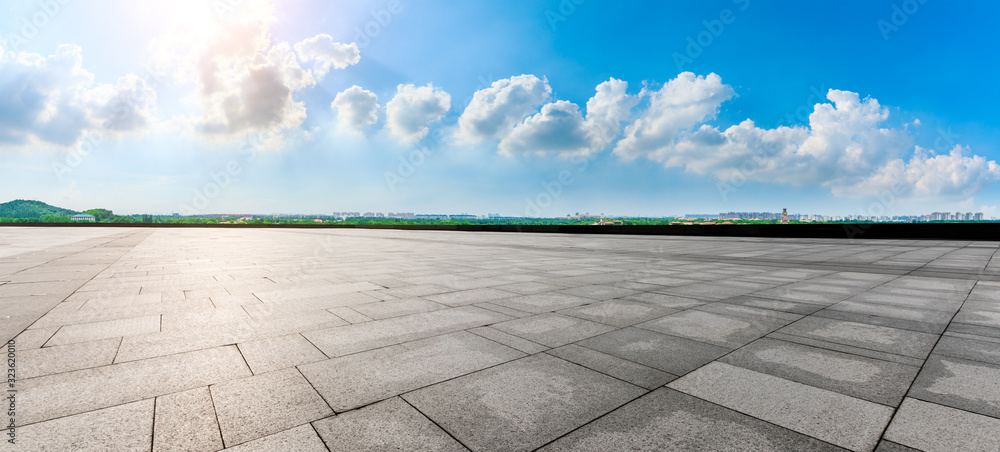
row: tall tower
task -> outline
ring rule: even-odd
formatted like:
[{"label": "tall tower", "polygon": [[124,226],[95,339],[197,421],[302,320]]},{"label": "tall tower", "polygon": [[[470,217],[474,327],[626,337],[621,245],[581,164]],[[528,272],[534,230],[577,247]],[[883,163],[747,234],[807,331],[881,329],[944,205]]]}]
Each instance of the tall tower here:
[{"label": "tall tower", "polygon": [[788,217],[787,208],[783,208],[782,216],[781,220],[781,224],[788,224]]}]

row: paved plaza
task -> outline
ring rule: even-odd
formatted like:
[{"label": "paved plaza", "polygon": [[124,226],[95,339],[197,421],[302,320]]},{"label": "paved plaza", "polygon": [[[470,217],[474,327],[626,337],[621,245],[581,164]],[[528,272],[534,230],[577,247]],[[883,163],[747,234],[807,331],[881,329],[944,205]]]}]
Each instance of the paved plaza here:
[{"label": "paved plaza", "polygon": [[0,333],[16,340],[16,445],[4,450],[306,451],[405,450],[477,451],[758,450],[956,451],[1000,449],[1000,242],[725,238],[340,229],[98,228],[24,228],[0,227]]}]

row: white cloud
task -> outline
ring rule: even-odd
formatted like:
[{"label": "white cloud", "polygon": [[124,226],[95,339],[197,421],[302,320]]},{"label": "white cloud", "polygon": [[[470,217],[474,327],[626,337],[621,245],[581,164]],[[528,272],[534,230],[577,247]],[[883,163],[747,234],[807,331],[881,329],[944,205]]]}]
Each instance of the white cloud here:
[{"label": "white cloud", "polygon": [[100,130],[104,133],[119,133],[139,131],[149,124],[157,95],[140,79],[130,74],[119,79],[116,85],[94,83],[94,75],[82,68],[81,48],[74,45],[60,45],[54,54],[46,56],[24,52],[0,52],[0,143],[18,145],[46,143],[64,146],[72,145],[88,130]]},{"label": "white cloud", "polygon": [[207,138],[226,139],[252,134],[260,137],[264,147],[280,147],[284,137],[298,132],[307,115],[305,104],[297,96],[301,90],[311,87],[332,68],[343,68],[358,61],[359,55],[355,44],[334,43],[328,35],[318,35],[304,40],[293,46],[286,42],[272,42],[269,28],[274,19],[270,8],[261,8],[258,12],[239,22],[231,21],[212,27],[211,34],[185,28],[176,29],[154,40],[150,47],[153,57],[152,66],[182,82],[194,82],[195,89],[191,96],[183,100],[200,111],[180,121],[187,124]]},{"label": "white cloud", "polygon": [[341,128],[345,129],[353,133],[361,133],[361,128],[376,123],[378,119],[378,99],[376,94],[355,85],[337,94],[331,106],[337,113]]},{"label": "white cloud", "polygon": [[417,141],[426,136],[429,130],[428,124],[440,120],[451,107],[451,96],[444,91],[430,84],[418,87],[412,84],[399,84],[397,88],[397,93],[387,104],[387,125],[389,132],[405,141]]},{"label": "white cloud", "polygon": [[508,133],[513,126],[548,100],[551,94],[551,89],[546,79],[540,79],[533,75],[522,75],[505,79],[497,80],[489,87],[475,92],[472,100],[458,120],[459,127],[456,137],[462,142],[472,144],[491,138],[499,138]]},{"label": "white cloud", "polygon": [[957,145],[948,154],[936,155],[929,151],[918,146],[908,163],[899,158],[891,161],[863,181],[853,186],[834,189],[834,194],[852,196],[867,196],[888,192],[898,196],[905,196],[915,198],[933,198],[937,197],[960,198],[970,197],[1000,180],[1000,166],[994,161],[987,161],[983,156],[969,155],[969,150]]},{"label": "white cloud", "polygon": [[631,159],[642,156],[647,156],[656,160],[662,160],[670,152],[671,146],[679,133],[692,128],[716,115],[721,104],[733,97],[734,93],[731,87],[722,83],[721,77],[713,73],[706,76],[697,76],[690,72],[684,72],[664,85],[660,90],[652,92],[643,91],[640,95],[650,97],[648,107],[625,129],[624,136],[615,146],[614,153],[622,158]]},{"label": "white cloud", "polygon": [[[694,131],[682,130],[647,155],[667,167],[678,167],[697,174],[712,174],[724,182],[739,185],[748,180],[795,185],[817,185],[829,187],[836,196],[860,197],[888,192],[899,198],[968,197],[996,182],[1000,176],[998,165],[980,156],[966,156],[967,149],[956,147],[947,155],[936,155],[913,145],[912,138],[903,130],[882,127],[890,113],[873,98],[860,99],[857,93],[830,89],[827,98],[831,103],[815,104],[808,126],[780,127],[773,129],[758,128],[750,119],[721,131],[714,126],[702,125]],[[903,157],[911,154],[910,162],[904,162]]]},{"label": "white cloud", "polygon": [[628,82],[612,78],[596,87],[597,93],[586,103],[587,111],[586,125],[596,148],[601,149],[611,143],[621,132],[621,124],[630,117],[632,108],[639,102],[638,96],[630,95],[626,93]]},{"label": "white cloud", "polygon": [[332,37],[327,34],[320,34],[295,44],[294,49],[303,62],[313,61],[315,65],[312,71],[315,78],[321,79],[331,68],[342,69],[360,62],[360,53],[356,43],[345,44],[333,41]]},{"label": "white cloud", "polygon": [[543,106],[540,113],[530,116],[517,126],[500,142],[499,147],[501,153],[507,155],[526,153],[544,154],[549,153],[558,153],[562,155],[578,155],[590,153],[591,144],[585,122],[576,104],[561,100]]},{"label": "white cloud", "polygon": [[617,137],[621,131],[621,123],[629,116],[631,108],[638,102],[637,97],[626,94],[627,83],[620,80],[612,79],[597,86],[597,94],[587,102],[587,115],[585,120],[576,104],[562,100],[544,105],[540,112],[527,118],[512,129],[501,141],[499,147],[501,153],[507,155],[530,153],[543,154],[556,153],[562,156],[579,155],[588,155],[603,149]]}]

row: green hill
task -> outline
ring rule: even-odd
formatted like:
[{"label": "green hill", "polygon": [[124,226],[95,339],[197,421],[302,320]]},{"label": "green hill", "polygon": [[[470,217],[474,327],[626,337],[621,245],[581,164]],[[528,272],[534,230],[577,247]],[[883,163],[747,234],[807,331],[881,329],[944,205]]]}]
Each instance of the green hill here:
[{"label": "green hill", "polygon": [[52,206],[39,201],[27,200],[15,200],[5,203],[0,203],[0,218],[4,218],[29,219],[34,218],[41,219],[48,215],[71,216],[78,212],[71,210]]}]

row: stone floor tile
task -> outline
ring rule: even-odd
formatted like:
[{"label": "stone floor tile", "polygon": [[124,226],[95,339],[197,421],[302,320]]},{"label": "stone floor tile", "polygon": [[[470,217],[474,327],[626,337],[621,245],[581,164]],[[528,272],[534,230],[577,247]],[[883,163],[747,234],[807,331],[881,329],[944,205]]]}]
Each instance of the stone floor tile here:
[{"label": "stone floor tile", "polygon": [[911,398],[906,398],[885,433],[885,438],[902,445],[929,452],[974,451],[995,451],[999,449],[997,439],[1000,435],[1000,419],[981,415]]},{"label": "stone floor tile", "polygon": [[302,333],[307,339],[328,356],[336,357],[386,346],[485,325],[510,319],[508,316],[473,306],[464,306],[443,310],[388,319]]},{"label": "stone floor tile", "polygon": [[382,319],[418,313],[434,311],[448,308],[449,306],[420,298],[407,298],[353,306],[350,308],[372,319]]},{"label": "stone floor tile", "polygon": [[811,314],[823,308],[814,304],[794,302],[794,301],[782,300],[744,295],[726,299],[720,300],[720,302],[758,308],[787,312],[797,314],[806,315]]},{"label": "stone floor tile", "polygon": [[803,336],[824,341],[831,342],[918,358],[925,358],[930,352],[937,340],[937,335],[919,332],[866,324],[814,317],[806,317],[779,330],[782,333]]},{"label": "stone floor tile", "polygon": [[484,326],[466,330],[472,333],[515,349],[528,354],[532,354],[544,351],[549,349],[549,347],[509,334],[491,327]]},{"label": "stone floor tile", "polygon": [[709,344],[638,328],[626,328],[581,341],[577,345],[660,370],[675,375],[683,375],[729,352],[729,349]]},{"label": "stone floor tile", "polygon": [[640,398],[542,448],[546,452],[566,451],[659,450],[684,450],[727,451],[746,450],[769,451],[838,451],[842,449],[781,427],[667,388],[662,388]]},{"label": "stone floor tile", "polygon": [[324,418],[334,413],[297,369],[290,368],[256,376],[224,382],[210,387],[224,444],[229,447],[279,432],[301,424]]},{"label": "stone floor tile", "polygon": [[36,349],[19,350],[17,358],[18,367],[17,372],[18,378],[24,379],[112,364],[121,342],[121,338],[111,338],[102,340]]},{"label": "stone floor tile", "polygon": [[289,335],[244,342],[237,345],[251,370],[256,375],[327,359],[327,357],[300,334]]},{"label": "stone floor tile", "polygon": [[708,303],[707,301],[653,292],[646,292],[624,297],[623,300],[638,301],[658,305],[666,308],[677,309],[686,309],[701,305]]},{"label": "stone floor tile", "polygon": [[933,353],[956,357],[993,364],[1000,365],[1000,341],[992,340],[988,340],[991,338],[963,337],[959,337],[951,335],[944,335],[940,339],[935,348]]},{"label": "stone floor tile", "polygon": [[389,450],[408,451],[413,450],[446,452],[451,451],[460,452],[468,450],[402,399],[396,397],[333,417],[326,418],[312,423],[316,430],[331,450],[357,451],[370,450]]},{"label": "stone floor tile", "polygon": [[342,412],[462,375],[524,356],[521,352],[465,331],[444,335],[300,366],[300,370],[335,411]]},{"label": "stone floor tile", "polygon": [[892,416],[893,408],[765,374],[717,362],[713,362],[667,385],[668,387],[833,444],[853,450],[872,450],[877,445],[880,435]]},{"label": "stone floor tile", "polygon": [[209,388],[204,387],[157,397],[155,405],[155,423],[153,427],[153,452],[208,450],[220,450],[223,445],[215,410]]},{"label": "stone floor tile", "polygon": [[45,376],[19,381],[18,396],[31,401],[19,408],[23,424],[32,423],[122,404],[238,378],[250,375],[250,371],[234,345],[143,360]]},{"label": "stone floor tile", "polygon": [[518,310],[537,314],[554,311],[596,302],[594,299],[588,298],[557,292],[548,292],[494,300],[490,303]]},{"label": "stone floor tile", "polygon": [[16,449],[22,451],[75,451],[148,450],[152,441],[154,402],[152,398],[102,409],[18,427]]},{"label": "stone floor tile", "polygon": [[994,417],[1000,417],[1000,369],[1000,365],[986,363],[941,355],[931,354],[909,392],[908,396],[935,403]]},{"label": "stone floor tile", "polygon": [[554,313],[549,313],[493,324],[492,328],[550,347],[557,347],[611,331],[615,329],[611,326]]},{"label": "stone floor tile", "polygon": [[484,302],[517,296],[518,293],[501,290],[493,288],[477,288],[475,289],[458,291],[424,296],[423,298],[450,306],[459,306]]},{"label": "stone floor tile", "polygon": [[133,318],[63,326],[45,345],[46,347],[118,337],[136,335],[160,331],[160,316],[148,316]]},{"label": "stone floor tile", "polygon": [[918,372],[920,368],[794,343],[762,338],[723,357],[718,361],[744,368],[893,407],[899,405]]},{"label": "stone floor tile", "polygon": [[558,312],[562,314],[567,315],[606,324],[618,327],[625,327],[667,315],[677,311],[671,309],[647,303],[617,299],[593,303],[578,307],[566,309]]},{"label": "stone floor tile", "polygon": [[362,323],[374,320],[349,307],[343,306],[344,307],[339,307],[327,309],[328,312],[330,312],[348,322],[352,324],[357,323]]},{"label": "stone floor tile", "polygon": [[689,310],[682,312],[668,315],[664,317],[637,325],[637,327],[708,343],[733,349],[737,348],[771,332],[788,323],[784,320],[747,319],[695,310]]},{"label": "stone floor tile", "polygon": [[531,450],[551,441],[641,395],[645,391],[638,387],[546,354],[537,354],[409,393],[402,397],[472,450],[496,450],[519,451]]},{"label": "stone floor tile", "polygon": [[574,344],[570,344],[547,351],[552,355],[599,372],[606,374],[647,389],[653,389],[678,378],[674,375],[664,372],[630,361]]},{"label": "stone floor tile", "polygon": [[256,452],[279,451],[312,452],[328,452],[327,448],[310,424],[306,424],[225,449],[228,452]]}]

